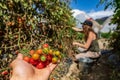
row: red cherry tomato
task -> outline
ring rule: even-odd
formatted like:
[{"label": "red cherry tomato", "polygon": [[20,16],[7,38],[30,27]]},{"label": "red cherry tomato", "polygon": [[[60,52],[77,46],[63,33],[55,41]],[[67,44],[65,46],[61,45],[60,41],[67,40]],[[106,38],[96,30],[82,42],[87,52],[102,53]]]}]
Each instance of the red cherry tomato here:
[{"label": "red cherry tomato", "polygon": [[51,62],[52,60],[52,55],[48,54],[47,56],[47,60]]},{"label": "red cherry tomato", "polygon": [[46,42],[44,45],[43,43],[43,48],[48,48],[49,46]]},{"label": "red cherry tomato", "polygon": [[37,66],[36,67],[36,68],[41,69],[45,67],[45,63],[41,62],[39,62]]},{"label": "red cherry tomato", "polygon": [[1,73],[3,75],[7,75],[8,73],[8,71],[6,70]]},{"label": "red cherry tomato", "polygon": [[44,62],[46,67],[48,65],[50,64],[50,61],[47,60],[48,61]]},{"label": "red cherry tomato", "polygon": [[15,54],[18,54],[20,52],[17,50],[16,49]]},{"label": "red cherry tomato", "polygon": [[30,58],[30,62],[29,60],[30,64],[33,64],[31,65],[35,66],[40,62],[37,60],[32,59],[34,58]]}]

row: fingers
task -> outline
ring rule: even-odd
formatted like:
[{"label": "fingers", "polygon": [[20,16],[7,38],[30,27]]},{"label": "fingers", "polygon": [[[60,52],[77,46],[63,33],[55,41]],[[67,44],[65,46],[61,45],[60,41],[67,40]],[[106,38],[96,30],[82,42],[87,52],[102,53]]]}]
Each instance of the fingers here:
[{"label": "fingers", "polygon": [[17,59],[22,60],[23,58],[23,54],[19,53],[16,58],[15,60],[14,60],[10,63],[10,67],[13,67],[16,62],[19,61]]},{"label": "fingers", "polygon": [[73,30],[81,32],[84,30],[81,29],[76,27],[72,27]]},{"label": "fingers", "polygon": [[51,63],[47,66],[49,67],[51,71],[55,69],[55,67],[59,64],[55,64]]},{"label": "fingers", "polygon": [[17,59],[23,59],[23,54],[20,53],[17,55]]},{"label": "fingers", "polygon": [[[58,64],[55,64],[51,63],[45,68],[43,68],[43,70],[45,70],[49,72],[50,73],[55,69]],[[42,69],[41,69],[41,70],[42,70]]]}]

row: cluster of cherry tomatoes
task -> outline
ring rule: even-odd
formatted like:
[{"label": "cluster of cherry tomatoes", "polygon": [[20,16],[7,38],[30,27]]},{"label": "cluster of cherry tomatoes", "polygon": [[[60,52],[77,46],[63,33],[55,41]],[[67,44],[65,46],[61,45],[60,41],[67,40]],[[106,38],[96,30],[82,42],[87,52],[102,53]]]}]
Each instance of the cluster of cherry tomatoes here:
[{"label": "cluster of cherry tomatoes", "polygon": [[30,50],[30,52],[29,52],[31,56],[30,57],[26,56],[24,56],[23,60],[24,60],[29,63],[36,67],[36,68],[41,69],[46,67],[49,63],[53,63],[54,64],[58,63],[59,60],[60,62],[61,56],[62,58],[60,51],[49,48],[51,47],[46,43],[47,44],[43,44],[42,46],[43,47],[36,50]]}]

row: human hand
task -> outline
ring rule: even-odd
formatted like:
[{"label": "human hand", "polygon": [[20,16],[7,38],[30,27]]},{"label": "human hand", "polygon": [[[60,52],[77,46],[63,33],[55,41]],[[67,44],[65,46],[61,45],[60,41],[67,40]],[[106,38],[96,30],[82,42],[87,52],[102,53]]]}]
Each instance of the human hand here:
[{"label": "human hand", "polygon": [[75,46],[78,46],[80,44],[77,42],[73,42],[74,47]]},{"label": "human hand", "polygon": [[73,27],[71,28],[75,31],[82,32],[83,30],[79,28],[75,27]]},{"label": "human hand", "polygon": [[57,65],[58,64],[54,64],[50,63],[46,68],[40,69],[35,68],[35,67],[28,63],[23,60],[23,55],[22,54],[18,54],[17,58],[9,65],[11,66],[13,71],[12,70],[12,74],[10,80],[48,80],[49,77],[52,71],[54,70]]}]

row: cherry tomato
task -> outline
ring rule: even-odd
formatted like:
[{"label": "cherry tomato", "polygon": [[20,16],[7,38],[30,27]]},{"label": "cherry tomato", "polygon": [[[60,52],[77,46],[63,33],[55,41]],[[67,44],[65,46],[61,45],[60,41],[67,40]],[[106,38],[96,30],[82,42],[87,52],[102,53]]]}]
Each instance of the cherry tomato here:
[{"label": "cherry tomato", "polygon": [[59,51],[55,51],[55,55],[58,56],[60,55],[60,52]]},{"label": "cherry tomato", "polygon": [[38,54],[42,54],[42,49],[39,49],[35,52]]},{"label": "cherry tomato", "polygon": [[43,54],[44,53],[48,54],[49,50],[48,48],[44,48],[43,50]]},{"label": "cherry tomato", "polygon": [[49,62],[48,60],[44,62],[46,67],[48,65],[50,64],[50,60]]},{"label": "cherry tomato", "polygon": [[31,59],[27,56],[26,55],[23,59],[24,61],[29,62],[30,60]]},{"label": "cherry tomato", "polygon": [[35,52],[32,56],[32,57],[34,60],[38,60],[40,55],[36,53]]},{"label": "cherry tomato", "polygon": [[15,54],[18,54],[20,52],[17,50],[16,49]]},{"label": "cherry tomato", "polygon": [[22,23],[22,18],[18,18],[18,22],[21,23]]},{"label": "cherry tomato", "polygon": [[48,59],[47,58],[46,55],[41,55],[40,58],[41,61],[44,62]]},{"label": "cherry tomato", "polygon": [[1,73],[3,75],[7,75],[8,73],[8,71],[6,70]]},{"label": "cherry tomato", "polygon": [[32,58],[30,58],[30,62],[29,60],[30,64],[32,64],[36,61]]},{"label": "cherry tomato", "polygon": [[51,49],[47,52],[51,55],[53,54],[53,50]]},{"label": "cherry tomato", "polygon": [[63,48],[62,45],[59,45],[59,48],[62,49]]},{"label": "cherry tomato", "polygon": [[57,57],[53,57],[52,59],[52,63],[55,64],[58,62],[58,58]]},{"label": "cherry tomato", "polygon": [[52,60],[52,55],[48,54],[47,56],[47,60],[51,62]]},{"label": "cherry tomato", "polygon": [[48,48],[49,46],[46,42],[44,45],[43,43],[43,48]]},{"label": "cherry tomato", "polygon": [[30,52],[30,55],[33,55],[35,51],[34,50],[30,50],[29,54]]},{"label": "cherry tomato", "polygon": [[45,63],[41,62],[39,62],[37,66],[36,67],[36,68],[41,69],[45,67]]},{"label": "cherry tomato", "polygon": [[30,58],[30,62],[29,60],[30,64],[33,64],[31,65],[35,66],[40,62],[37,60],[32,59],[34,58]]}]

